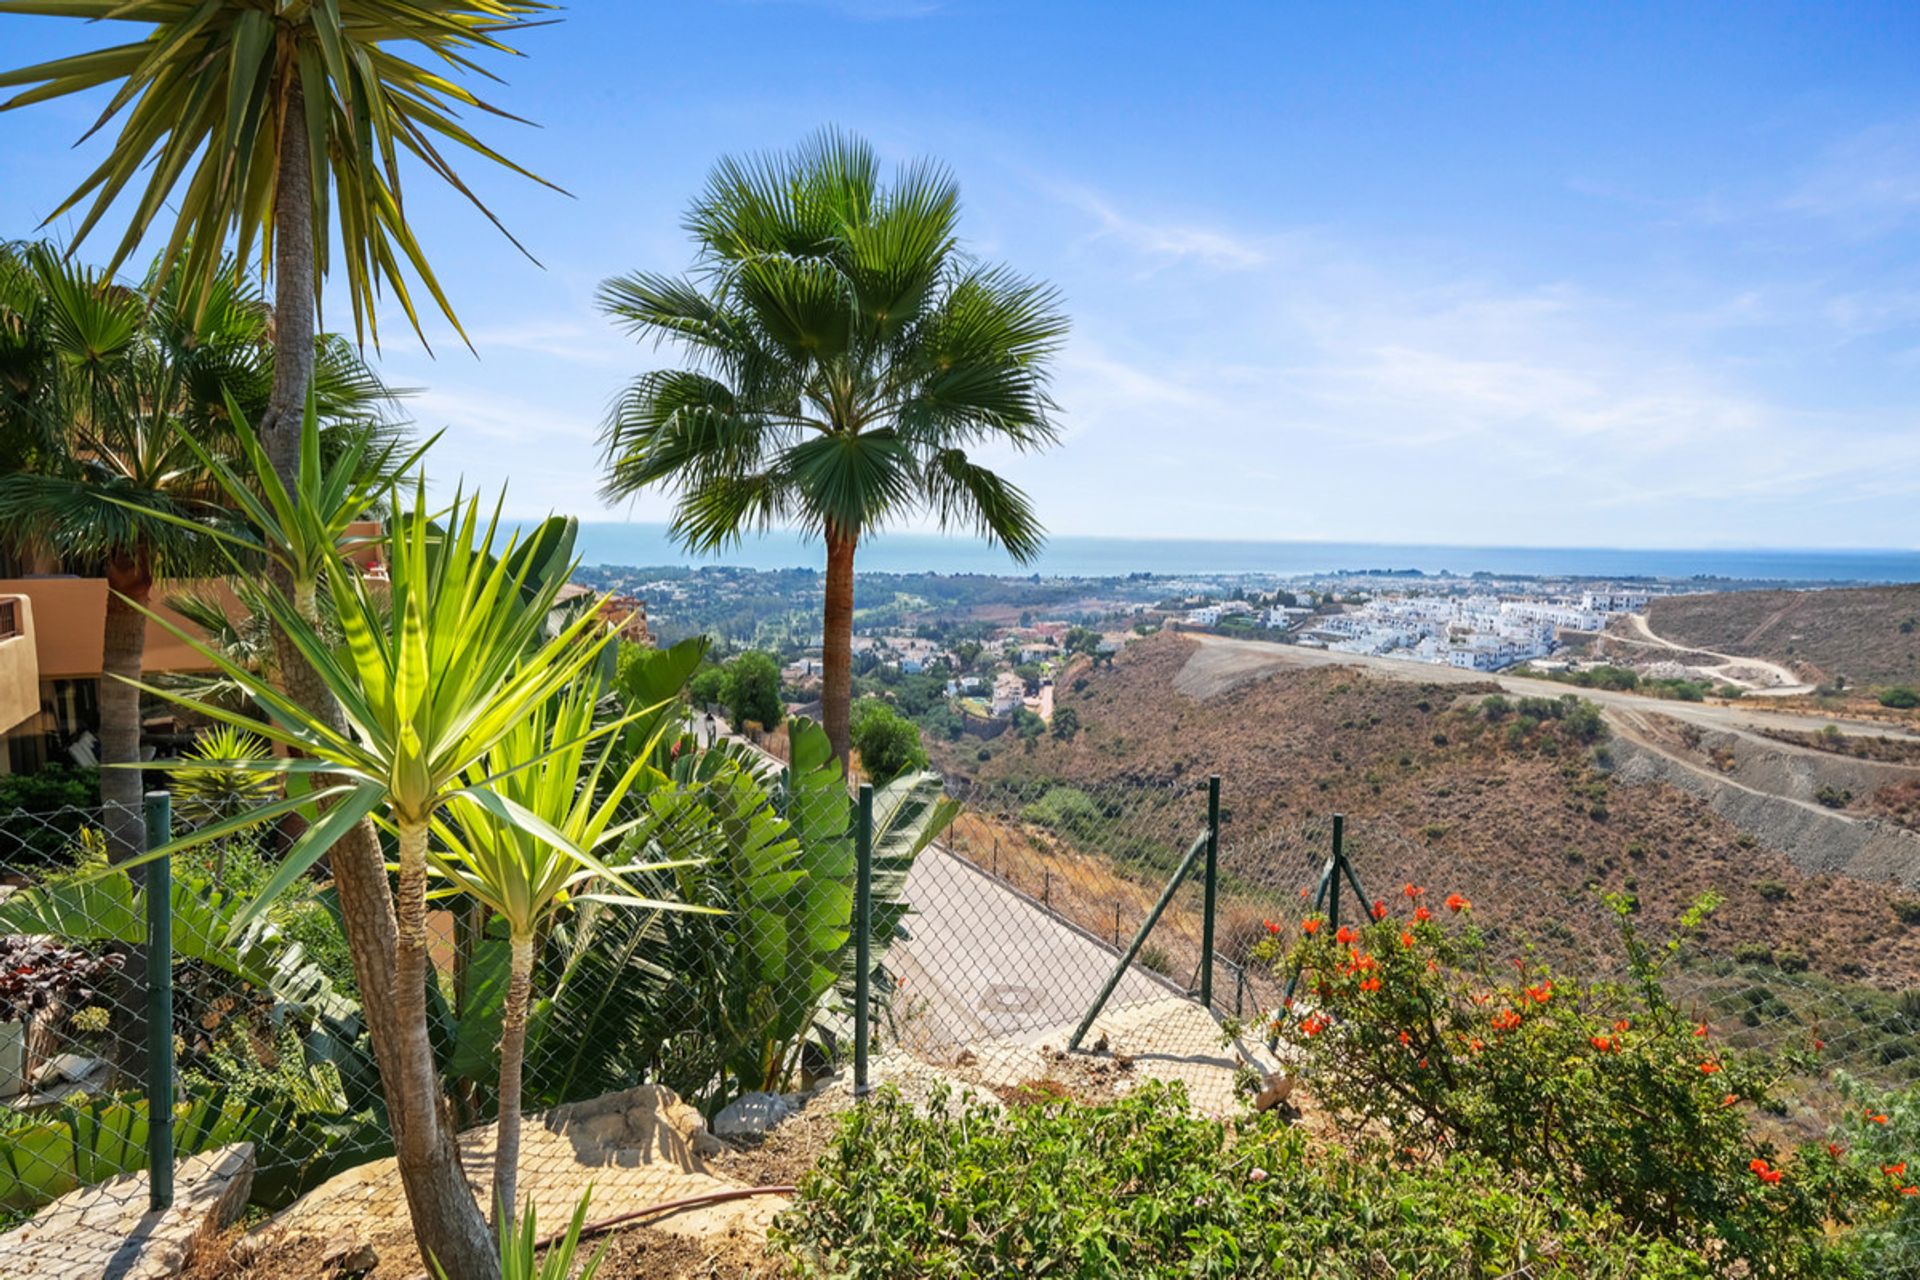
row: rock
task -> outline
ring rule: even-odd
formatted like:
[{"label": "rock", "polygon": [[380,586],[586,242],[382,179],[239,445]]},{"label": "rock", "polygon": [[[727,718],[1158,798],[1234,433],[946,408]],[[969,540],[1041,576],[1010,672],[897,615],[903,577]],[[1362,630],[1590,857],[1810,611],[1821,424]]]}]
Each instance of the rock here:
[{"label": "rock", "polygon": [[1254,1109],[1258,1112],[1263,1112],[1287,1102],[1295,1086],[1296,1082],[1294,1078],[1283,1073],[1269,1073],[1263,1077],[1261,1088],[1254,1101]]},{"label": "rock", "polygon": [[0,1275],[10,1280],[67,1280],[82,1276],[114,1280],[166,1280],[183,1272],[195,1248],[238,1217],[247,1200],[256,1166],[251,1143],[239,1143],[178,1162],[175,1168],[175,1199],[170,1209],[157,1213],[148,1210],[148,1178],[144,1171],[75,1190],[42,1210],[30,1223],[0,1238]]},{"label": "rock", "polygon": [[791,1103],[779,1094],[762,1092],[744,1094],[732,1102],[715,1117],[712,1127],[713,1132],[723,1137],[764,1134],[792,1114],[794,1109]]},{"label": "rock", "polygon": [[1099,1054],[1104,1054],[1108,1052],[1110,1047],[1110,1042],[1106,1033],[1102,1032],[1092,1047],[1092,1052]]},{"label": "rock", "polygon": [[373,1271],[379,1263],[379,1254],[372,1244],[359,1241],[350,1241],[334,1246],[323,1255],[321,1265],[327,1275],[344,1277],[353,1276],[362,1276]]}]

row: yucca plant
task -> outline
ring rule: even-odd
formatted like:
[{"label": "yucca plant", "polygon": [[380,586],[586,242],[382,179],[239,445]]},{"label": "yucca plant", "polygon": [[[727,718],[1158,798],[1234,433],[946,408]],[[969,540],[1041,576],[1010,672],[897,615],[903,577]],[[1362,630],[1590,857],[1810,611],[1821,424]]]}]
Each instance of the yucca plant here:
[{"label": "yucca plant", "polygon": [[[566,1235],[547,1248],[543,1258],[540,1253],[536,1207],[530,1196],[518,1223],[510,1215],[502,1215],[497,1227],[500,1275],[506,1280],[593,1280],[611,1246],[611,1240],[604,1241],[575,1277],[573,1270],[592,1192],[590,1185],[577,1204]],[[435,1258],[433,1262],[435,1276],[440,1280],[454,1280]]]},{"label": "yucca plant", "polygon": [[[492,1201],[497,1219],[510,1219],[515,1204],[524,1054],[536,941],[554,914],[574,902],[602,900],[645,910],[694,910],[712,913],[712,909],[635,896],[606,881],[601,872],[523,823],[502,821],[497,810],[463,798],[435,828],[441,848],[429,850],[430,862],[453,890],[472,896],[506,924],[510,949],[509,975],[499,1052],[499,1100]],[[613,732],[632,721],[633,716],[595,727],[599,682],[590,678],[577,681],[563,696],[513,727],[468,774],[477,782],[491,777],[494,792],[565,836],[574,850],[593,852],[619,840],[633,824],[620,821],[620,811],[639,782],[647,789],[667,780],[648,763],[667,722],[656,715],[653,737],[616,776],[611,773],[619,743]],[[658,872],[685,862],[618,868],[621,874]]]},{"label": "yucca plant", "polygon": [[[514,538],[499,548],[499,512],[484,520],[477,500],[456,500],[444,529],[431,518],[421,479],[411,508],[397,517],[385,545],[388,582],[374,585],[342,563],[323,578],[338,647],[290,600],[268,591],[263,602],[301,660],[317,673],[345,729],[167,621],[149,613],[245,691],[262,713],[255,717],[149,685],[146,691],[290,749],[289,757],[235,763],[236,770],[307,775],[313,788],[232,819],[211,824],[144,857],[162,857],[311,804],[311,822],[241,916],[249,920],[369,816],[384,824],[396,838],[398,870],[392,899],[391,970],[369,972],[367,955],[355,956],[370,1014],[387,1028],[380,1055],[403,1176],[416,1176],[433,1194],[432,1217],[414,1217],[424,1246],[459,1254],[467,1275],[489,1276],[487,1259],[476,1260],[455,1197],[465,1194],[450,1133],[441,1116],[441,1090],[429,1039],[425,992],[430,978],[426,913],[429,838],[433,821],[458,802],[548,843],[610,880],[619,879],[605,864],[506,794],[496,773],[475,771],[505,737],[591,665],[612,637],[590,612],[551,638],[543,638],[547,612],[564,579],[554,575],[535,582]],[[514,764],[536,766],[550,746]]]}]

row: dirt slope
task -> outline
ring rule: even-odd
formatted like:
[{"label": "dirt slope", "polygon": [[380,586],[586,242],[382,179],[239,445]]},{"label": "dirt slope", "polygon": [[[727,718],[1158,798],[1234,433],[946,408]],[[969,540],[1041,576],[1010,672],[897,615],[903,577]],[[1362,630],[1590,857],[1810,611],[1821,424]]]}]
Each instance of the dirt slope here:
[{"label": "dirt slope", "polygon": [[1781,662],[1826,680],[1840,675],[1855,683],[1878,685],[1920,682],[1920,584],[1824,590],[1729,592],[1655,599],[1646,614],[1650,628],[1664,639],[1681,645]]},{"label": "dirt slope", "polygon": [[1103,793],[1152,780],[1199,780],[1212,771],[1223,774],[1229,873],[1244,885],[1265,885],[1280,902],[1306,880],[1329,814],[1344,812],[1368,888],[1385,893],[1412,877],[1468,893],[1490,921],[1507,914],[1586,946],[1607,926],[1597,891],[1632,894],[1647,921],[1669,921],[1709,889],[1725,899],[1708,924],[1708,942],[1721,954],[1758,939],[1779,951],[1805,956],[1816,971],[1893,986],[1920,976],[1920,930],[1903,924],[1892,906],[1897,887],[1848,875],[1809,874],[1716,811],[1712,801],[1646,769],[1633,781],[1614,773],[1632,743],[1584,740],[1559,722],[1488,721],[1477,706],[1492,687],[1449,672],[1432,682],[1382,678],[1341,666],[1283,667],[1239,680],[1184,677],[1195,643],[1169,634],[1129,646],[1112,666],[1072,677],[1056,694],[1085,727],[1070,743],[1046,739],[1027,752],[1007,743],[979,762],[969,742],[940,763],[962,777],[1070,784]]}]

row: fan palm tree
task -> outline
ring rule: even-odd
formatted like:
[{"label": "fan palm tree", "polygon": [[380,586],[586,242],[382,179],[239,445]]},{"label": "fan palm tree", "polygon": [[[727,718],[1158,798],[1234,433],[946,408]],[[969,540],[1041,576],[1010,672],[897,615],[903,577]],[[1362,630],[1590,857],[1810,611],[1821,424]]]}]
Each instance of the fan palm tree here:
[{"label": "fan palm tree", "polygon": [[[523,824],[502,821],[490,809],[462,800],[449,822],[435,823],[442,848],[428,852],[435,869],[454,888],[479,902],[506,924],[511,956],[499,1051],[499,1103],[491,1200],[500,1225],[510,1222],[515,1209],[523,1066],[536,939],[559,910],[581,901],[609,901],[649,910],[713,910],[612,892],[592,867]],[[494,789],[568,838],[574,848],[592,852],[620,839],[633,824],[619,821],[620,811],[637,784],[667,781],[650,763],[654,748],[670,724],[656,715],[651,740],[632,753],[625,750],[613,732],[658,709],[652,707],[595,728],[601,683],[592,677],[579,681],[551,707],[541,707],[502,738],[470,773],[477,780],[492,776]],[[689,864],[672,862],[619,868],[620,873],[660,871]],[[632,755],[631,763],[616,774],[615,756]]]},{"label": "fan palm tree", "polygon": [[[0,298],[0,327],[10,334],[8,364],[15,375],[4,424],[34,442],[22,468],[0,479],[0,538],[52,555],[71,571],[101,571],[107,582],[100,712],[101,761],[120,767],[140,760],[140,696],[128,679],[141,676],[147,630],[139,609],[152,601],[155,581],[217,569],[220,561],[204,531],[220,513],[220,496],[201,460],[229,439],[230,415],[243,400],[262,406],[273,376],[265,306],[228,271],[190,308],[177,285],[151,277],[137,289],[65,262],[47,245],[0,248],[0,275],[16,284]],[[109,766],[101,775],[103,819],[116,859],[141,848],[140,777],[138,770]],[[388,394],[347,347],[329,343],[325,361],[329,406],[360,420]]]},{"label": "fan palm tree", "polygon": [[602,283],[601,307],[633,335],[674,345],[690,359],[685,368],[643,374],[622,394],[605,424],[606,494],[619,499],[659,484],[677,491],[672,530],[690,550],[714,551],[754,530],[792,523],[824,539],[827,561],[824,614],[823,719],[835,756],[845,765],[848,754],[854,554],[865,536],[915,512],[930,512],[942,528],[970,528],[1024,564],[1038,554],[1043,530],[1026,494],[968,454],[978,446],[1044,447],[1056,438],[1047,386],[1049,361],[1068,328],[1052,289],[966,257],[957,243],[958,189],[946,170],[927,162],[907,167],[887,187],[869,145],[829,130],[789,154],[721,161],[686,218],[699,250],[694,274],[684,278],[639,272]]}]

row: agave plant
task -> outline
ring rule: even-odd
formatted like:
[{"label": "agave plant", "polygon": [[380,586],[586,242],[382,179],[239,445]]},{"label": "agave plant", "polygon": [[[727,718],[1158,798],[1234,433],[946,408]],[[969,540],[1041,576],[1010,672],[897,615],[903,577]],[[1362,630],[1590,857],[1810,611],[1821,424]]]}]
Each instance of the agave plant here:
[{"label": "agave plant", "polygon": [[[508,1223],[515,1204],[522,1092],[522,1071],[536,939],[555,912],[580,901],[614,902],[638,910],[714,910],[612,892],[600,873],[523,824],[502,821],[495,810],[465,797],[434,829],[442,847],[428,851],[434,868],[454,890],[472,896],[506,924],[510,947],[509,977],[499,1048],[499,1098],[492,1201],[497,1218]],[[625,719],[595,730],[598,681],[580,680],[553,704],[539,708],[505,735],[469,773],[477,782],[492,776],[495,793],[566,837],[573,848],[590,853],[618,840],[634,824],[619,822],[620,811],[638,782],[650,787],[666,780],[648,764],[668,722],[653,707],[654,733],[617,776],[608,776],[618,743],[611,731],[627,723]],[[620,874],[657,873],[680,863],[619,868]]]}]

